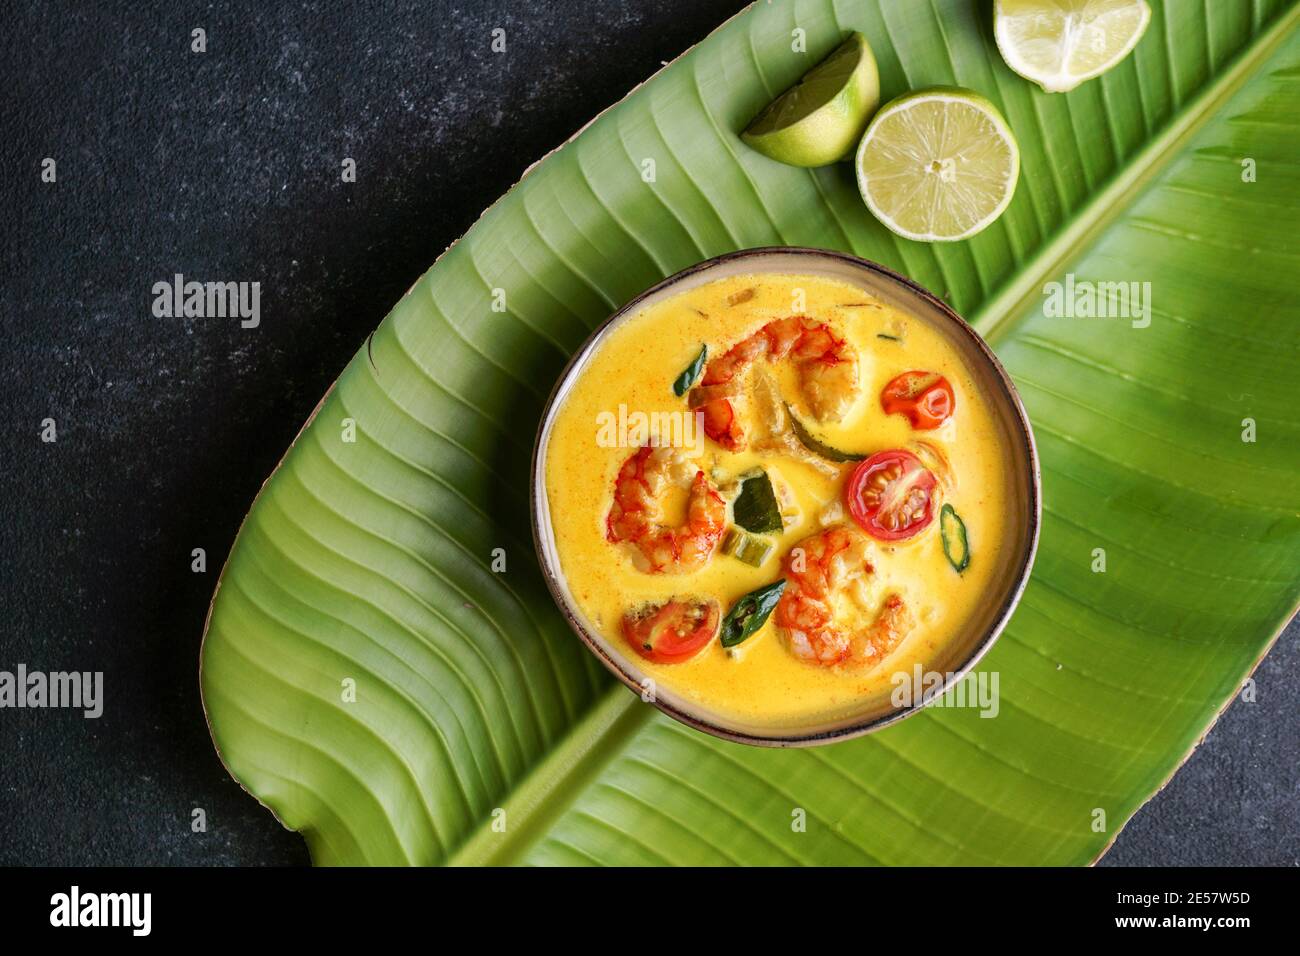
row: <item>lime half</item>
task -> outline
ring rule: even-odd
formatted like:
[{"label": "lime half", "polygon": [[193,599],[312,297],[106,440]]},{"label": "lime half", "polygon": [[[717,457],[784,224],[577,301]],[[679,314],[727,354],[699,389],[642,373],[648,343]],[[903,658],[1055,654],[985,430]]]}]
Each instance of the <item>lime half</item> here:
[{"label": "lime half", "polygon": [[1129,54],[1142,36],[1151,18],[1151,9],[1145,0],[996,0],[994,11],[994,33],[999,50],[1009,67],[1017,73],[1037,83],[1047,92],[1064,92],[1108,70]]},{"label": "lime half", "polygon": [[906,94],[884,105],[868,127],[855,157],[859,188],[870,211],[893,232],[910,239],[925,241],[953,241],[967,238],[981,231],[1001,214],[1013,196],[1019,172],[1019,147],[1004,118],[992,103],[967,89],[938,87]]},{"label": "lime half", "polygon": [[876,61],[866,40],[861,34],[855,33],[792,87],[766,107],[741,135],[745,142],[760,153],[786,164],[807,167],[826,165],[849,157],[879,100],[879,85]]}]

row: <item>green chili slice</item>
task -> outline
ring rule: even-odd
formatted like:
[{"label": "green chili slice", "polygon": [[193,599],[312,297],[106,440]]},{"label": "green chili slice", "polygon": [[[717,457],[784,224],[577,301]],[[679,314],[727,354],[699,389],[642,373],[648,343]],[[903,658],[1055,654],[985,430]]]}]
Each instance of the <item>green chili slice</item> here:
[{"label": "green chili slice", "polygon": [[970,550],[966,528],[963,521],[950,504],[945,503],[941,509],[940,520],[941,539],[945,556],[954,570],[960,573],[968,567],[970,560]]}]

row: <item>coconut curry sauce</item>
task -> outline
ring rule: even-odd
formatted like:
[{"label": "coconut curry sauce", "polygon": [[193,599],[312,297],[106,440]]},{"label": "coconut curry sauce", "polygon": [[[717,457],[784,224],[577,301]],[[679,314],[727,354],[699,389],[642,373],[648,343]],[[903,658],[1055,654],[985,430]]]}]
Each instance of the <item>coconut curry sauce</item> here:
[{"label": "coconut curry sauce", "polygon": [[545,481],[560,568],[575,601],[594,629],[663,687],[701,708],[763,727],[798,725],[848,716],[867,698],[890,693],[892,674],[931,666],[979,610],[997,581],[1005,536],[1014,533],[1005,439],[965,362],[940,331],[846,283],[822,277],[762,274],[719,279],[650,306],[609,333],[594,353],[556,414],[546,451]]}]

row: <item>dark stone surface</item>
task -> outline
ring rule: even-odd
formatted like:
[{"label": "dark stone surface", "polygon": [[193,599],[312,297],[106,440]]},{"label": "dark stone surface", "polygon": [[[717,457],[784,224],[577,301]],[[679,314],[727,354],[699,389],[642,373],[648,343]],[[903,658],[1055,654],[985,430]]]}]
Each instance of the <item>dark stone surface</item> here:
[{"label": "dark stone surface", "polygon": [[1235,700],[1198,749],[1164,789],[1136,814],[1103,860],[1103,865],[1130,866],[1168,865],[1173,866],[1300,866],[1300,766],[1297,762],[1297,746],[1300,739],[1300,710],[1297,705],[1296,681],[1300,673],[1300,619],[1294,619],[1255,672],[1255,701]]},{"label": "dark stone surface", "polygon": [[[305,848],[230,780],[216,759],[200,712],[196,678],[199,635],[216,574],[250,500],[326,387],[400,294],[533,161],[741,6],[734,0],[568,0],[544,4],[470,3],[167,5],[34,3],[7,16],[0,44],[6,86],[0,140],[4,256],[0,300],[6,356],[0,378],[3,521],[0,525],[0,666],[105,671],[107,705],[98,721],[61,711],[0,711],[0,864],[307,863]],[[1234,706],[1199,754],[1122,836],[1110,860],[1129,863],[1297,863],[1297,767],[1281,759],[1298,735],[1294,682],[1300,669],[1294,628],[1260,672],[1260,703]],[[232,320],[153,318],[151,285],[177,272],[196,278],[262,282],[262,326],[245,332]],[[37,436],[45,417],[57,420],[58,442],[44,445]],[[493,27],[507,30],[508,55],[488,50]],[[342,158],[357,159],[358,183],[340,183]],[[56,158],[58,183],[40,183],[40,161]],[[207,549],[209,572],[190,573],[190,552]],[[190,53],[190,30],[207,31],[208,53]],[[206,810],[209,832],[192,834],[193,808]]]}]

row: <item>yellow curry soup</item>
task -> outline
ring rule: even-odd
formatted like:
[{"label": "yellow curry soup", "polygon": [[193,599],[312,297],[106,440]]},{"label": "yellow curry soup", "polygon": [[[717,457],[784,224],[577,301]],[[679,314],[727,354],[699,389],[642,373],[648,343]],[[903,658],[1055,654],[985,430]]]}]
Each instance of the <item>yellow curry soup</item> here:
[{"label": "yellow curry soup", "polygon": [[[980,610],[1002,573],[1000,542],[1014,533],[1006,438],[970,367],[941,331],[843,281],[811,275],[749,274],[713,281],[644,308],[604,336],[555,414],[546,449],[544,478],[559,566],[574,601],[593,629],[663,688],[705,710],[758,727],[809,725],[850,716],[866,698],[889,693],[895,674],[942,661],[945,647]],[[629,638],[625,618],[690,596],[715,603],[722,616],[742,597],[784,578],[783,606],[743,642],[726,649],[716,636],[689,659],[669,663],[655,660]],[[866,533],[845,504],[846,487],[867,462],[833,462],[809,447],[869,456],[889,450],[908,450],[936,473],[933,504],[922,528],[901,539],[883,540]],[[664,526],[685,527],[706,511],[697,565],[656,567],[653,550],[616,537],[616,494],[640,454],[642,468],[669,457],[676,472],[662,499]],[[890,601],[900,606],[902,626],[858,660],[845,648],[818,645],[815,632],[785,626],[799,610],[789,581],[808,581],[806,563],[839,547],[856,571],[850,586],[823,601],[843,630],[879,628]],[[762,471],[773,486],[781,513],[779,532],[742,536],[772,542],[772,553],[757,567],[723,551],[727,536],[739,533],[733,512],[745,479]],[[912,412],[887,413],[885,393],[907,372],[928,374],[918,388],[942,381],[949,413],[933,427],[915,427]],[[766,435],[774,389],[798,440]],[[721,385],[708,385],[748,341],[760,355]],[[832,366],[834,396],[819,392],[804,351]],[[943,543],[942,505],[960,519],[965,541]],[[773,329],[790,329],[794,344],[783,360],[771,362]],[[739,448],[728,448],[726,406],[746,433]],[[699,365],[690,392],[675,394],[673,383]],[[727,406],[699,400],[717,393],[731,396]],[[700,475],[715,499],[702,496],[691,475]],[[651,433],[670,449],[643,449]],[[801,542],[813,542],[813,554],[804,556]]]}]

